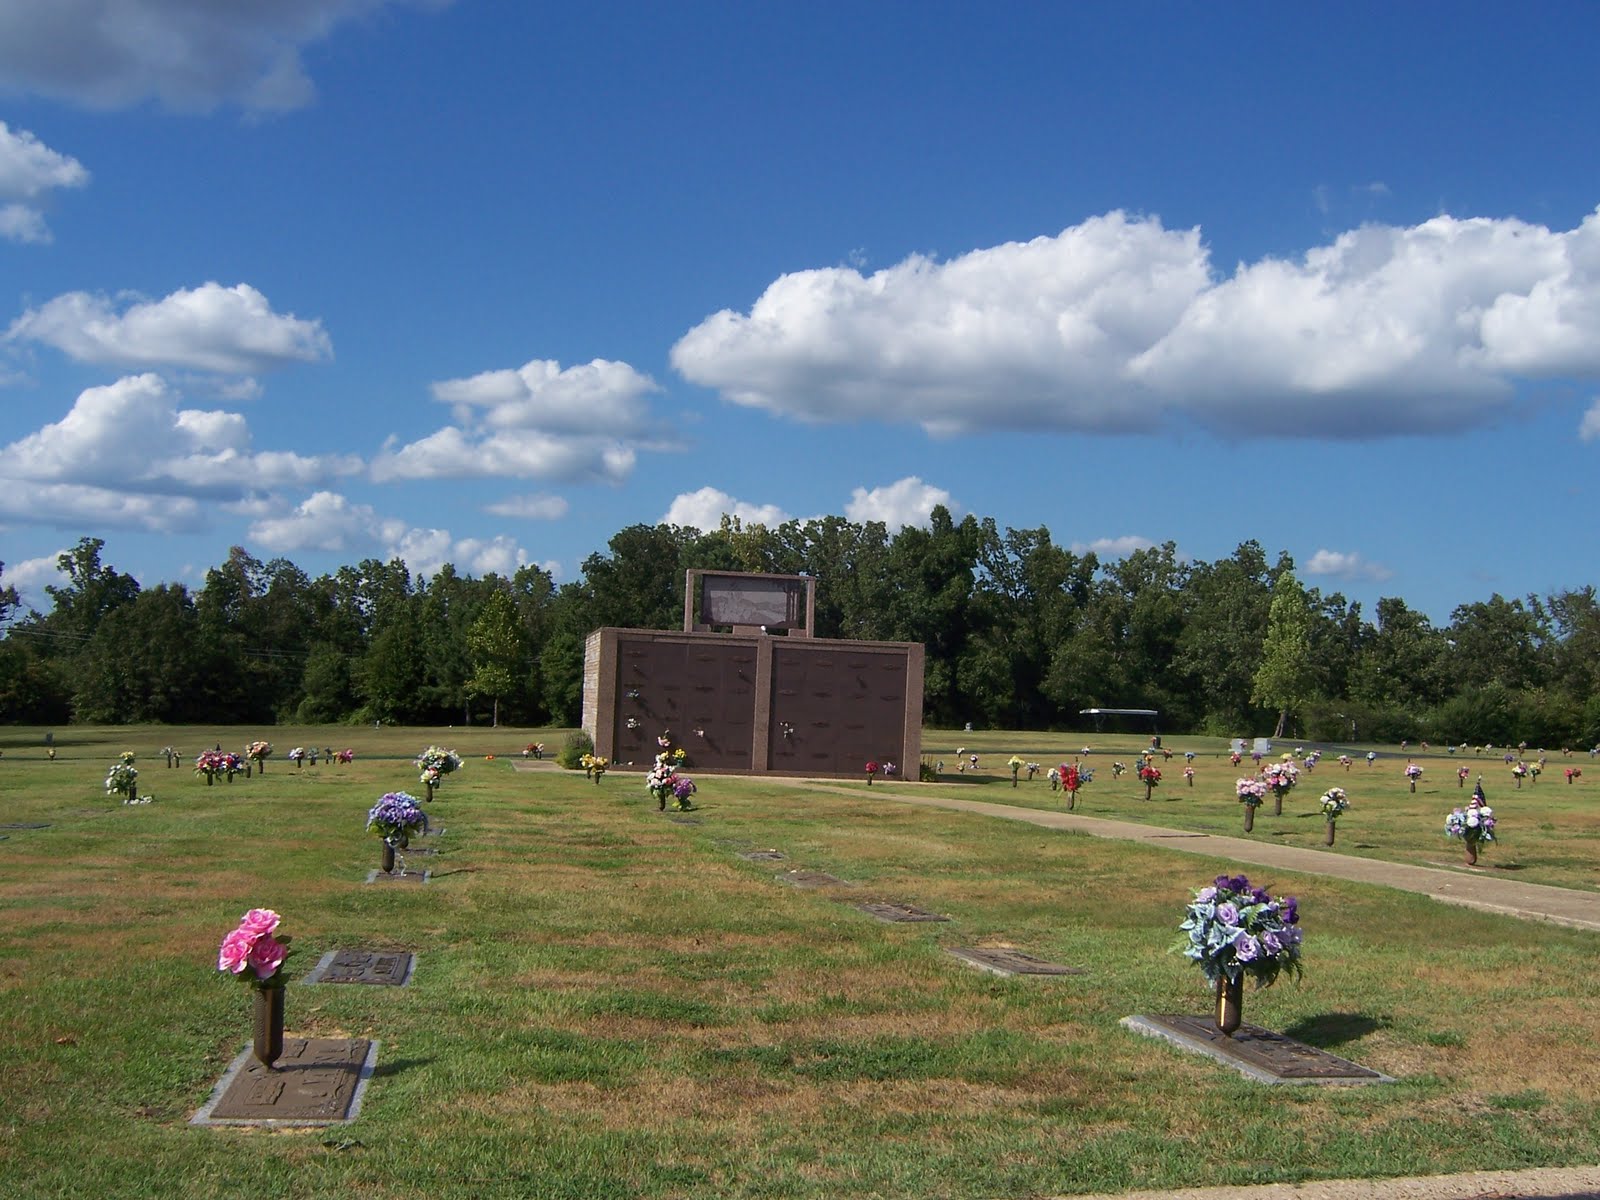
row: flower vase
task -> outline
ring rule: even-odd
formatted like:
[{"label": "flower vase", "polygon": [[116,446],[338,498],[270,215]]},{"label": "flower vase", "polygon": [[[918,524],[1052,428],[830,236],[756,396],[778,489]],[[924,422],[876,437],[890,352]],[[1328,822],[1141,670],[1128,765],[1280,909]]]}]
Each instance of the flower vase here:
[{"label": "flower vase", "polygon": [[1216,1025],[1220,1032],[1231,1038],[1242,1022],[1242,1005],[1243,977],[1232,980],[1223,975],[1218,978],[1216,985]]},{"label": "flower vase", "polygon": [[1246,804],[1244,815],[1244,828],[1246,832],[1253,832],[1255,805]]},{"label": "flower vase", "polygon": [[1464,839],[1466,862],[1468,866],[1473,866],[1477,865],[1478,853],[1477,843],[1474,840]]},{"label": "flower vase", "polygon": [[1153,799],[1153,786],[1148,784],[1147,783],[1146,790],[1145,799],[1147,802]]},{"label": "flower vase", "polygon": [[1325,845],[1332,846],[1335,844],[1335,832],[1336,826],[1334,821],[1330,820],[1326,822]]},{"label": "flower vase", "polygon": [[431,802],[434,797],[434,784],[431,782],[425,782],[425,793],[424,802]]},{"label": "flower vase", "polygon": [[1415,794],[1416,788],[1416,783],[1414,778],[1410,782],[1410,792]]},{"label": "flower vase", "polygon": [[206,782],[208,787],[214,786],[214,773],[210,772],[206,772]]},{"label": "flower vase", "polygon": [[1019,784],[1018,775],[1015,773],[1013,773],[1013,789],[1017,788]]},{"label": "flower vase", "polygon": [[1274,791],[1274,816],[1282,816],[1282,792]]},{"label": "flower vase", "polygon": [[389,874],[393,873],[395,865],[395,847],[390,841],[386,840],[382,843],[382,869],[384,873]]},{"label": "flower vase", "polygon": [[276,982],[270,985],[253,987],[253,1056],[270,1070],[283,1051],[284,987]]},{"label": "flower vase", "polygon": [[1076,790],[1069,790],[1067,794],[1068,798],[1067,803],[1067,808],[1070,811],[1075,809]]},{"label": "flower vase", "polygon": [[1188,786],[1192,788],[1194,785],[1194,778],[1191,774],[1187,779]]}]

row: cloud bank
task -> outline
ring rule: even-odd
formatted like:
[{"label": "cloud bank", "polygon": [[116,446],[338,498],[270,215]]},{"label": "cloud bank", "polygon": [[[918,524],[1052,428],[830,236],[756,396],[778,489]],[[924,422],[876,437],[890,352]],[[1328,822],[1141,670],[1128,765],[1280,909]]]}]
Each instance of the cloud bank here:
[{"label": "cloud bank", "polygon": [[724,309],[691,329],[672,349],[671,363],[688,381],[716,389],[730,402],[798,420],[915,422],[937,436],[992,429],[1139,433],[1176,419],[1225,433],[1361,439],[1455,429],[1488,423],[1504,411],[1519,378],[1600,375],[1600,213],[1563,232],[1511,219],[1439,217],[1411,227],[1363,226],[1293,259],[1266,258],[1219,279],[1197,229],[1170,231],[1157,219],[1112,212],[1048,237],[982,249],[942,262],[921,255],[868,275],[846,266],[796,272],[774,280],[746,314]]},{"label": "cloud bank", "polygon": [[265,295],[246,283],[228,287],[210,282],[154,301],[128,296],[117,299],[83,292],[66,293],[20,315],[7,330],[6,340],[44,342],[80,362],[138,370],[174,367],[215,373],[245,375],[298,362],[316,362],[332,356],[331,341],[319,322],[274,312]]}]

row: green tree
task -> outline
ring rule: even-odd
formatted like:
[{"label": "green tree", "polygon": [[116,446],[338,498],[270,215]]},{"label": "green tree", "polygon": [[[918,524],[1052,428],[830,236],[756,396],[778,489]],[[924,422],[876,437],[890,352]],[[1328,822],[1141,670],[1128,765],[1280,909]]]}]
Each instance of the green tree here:
[{"label": "green tree", "polygon": [[1284,736],[1290,713],[1296,712],[1312,699],[1316,669],[1311,657],[1311,609],[1307,595],[1291,571],[1279,575],[1273,587],[1261,664],[1254,677],[1252,701],[1279,711],[1273,737]]},{"label": "green tree", "polygon": [[499,727],[499,699],[514,690],[519,676],[525,672],[526,641],[515,604],[505,591],[494,590],[467,632],[467,644],[474,670],[466,685],[471,692],[490,697],[493,705],[492,725]]}]

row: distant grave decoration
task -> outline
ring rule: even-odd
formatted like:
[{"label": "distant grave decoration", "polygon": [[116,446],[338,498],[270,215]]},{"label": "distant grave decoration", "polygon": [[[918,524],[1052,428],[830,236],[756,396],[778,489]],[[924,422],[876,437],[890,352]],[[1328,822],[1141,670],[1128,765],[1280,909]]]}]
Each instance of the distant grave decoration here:
[{"label": "distant grave decoration", "polygon": [[645,777],[645,787],[658,802],[658,811],[665,811],[669,799],[673,799],[675,811],[688,811],[694,807],[691,798],[698,790],[694,780],[680,771],[688,756],[682,747],[674,748],[669,730],[657,738],[659,749],[652,767]]},{"label": "distant grave decoration", "polygon": [[430,745],[419,755],[414,764],[420,771],[419,782],[424,784],[426,791],[424,799],[430,802],[434,797],[435,788],[441,786],[444,777],[460,769],[463,761],[455,750]]},{"label": "distant grave decoration", "polygon": [[1236,794],[1239,801],[1244,807],[1244,829],[1248,832],[1253,830],[1255,810],[1263,803],[1267,790],[1267,783],[1260,778],[1242,777],[1236,780]]},{"label": "distant grave decoration", "polygon": [[[139,772],[134,765],[135,755],[130,751],[125,751],[119,756],[119,760],[110,767],[105,782],[105,788],[108,795],[121,796],[123,804],[135,804],[140,803],[137,784]],[[146,797],[146,803],[154,797]]]},{"label": "distant grave decoration", "polygon": [[1331,846],[1335,844],[1336,826],[1337,820],[1349,807],[1348,797],[1343,788],[1333,787],[1323,794],[1320,807],[1326,823],[1325,844]]},{"label": "distant grave decoration", "polygon": [[273,753],[272,743],[262,740],[250,742],[246,749],[246,756],[254,766],[255,770],[264,774],[264,767],[265,759]]},{"label": "distant grave decoration", "polygon": [[1447,836],[1461,840],[1464,846],[1467,866],[1476,865],[1481,847],[1486,844],[1495,841],[1496,819],[1479,784],[1469,799],[1466,807],[1454,809],[1446,818],[1445,831]]}]

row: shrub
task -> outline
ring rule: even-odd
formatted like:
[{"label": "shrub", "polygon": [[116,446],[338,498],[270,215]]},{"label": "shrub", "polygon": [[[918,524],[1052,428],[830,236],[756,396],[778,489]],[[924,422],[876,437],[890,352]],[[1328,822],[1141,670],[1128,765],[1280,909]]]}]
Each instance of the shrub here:
[{"label": "shrub", "polygon": [[580,729],[567,736],[557,756],[557,761],[561,767],[571,770],[582,769],[582,758],[593,753],[595,747],[592,739],[588,733]]}]

